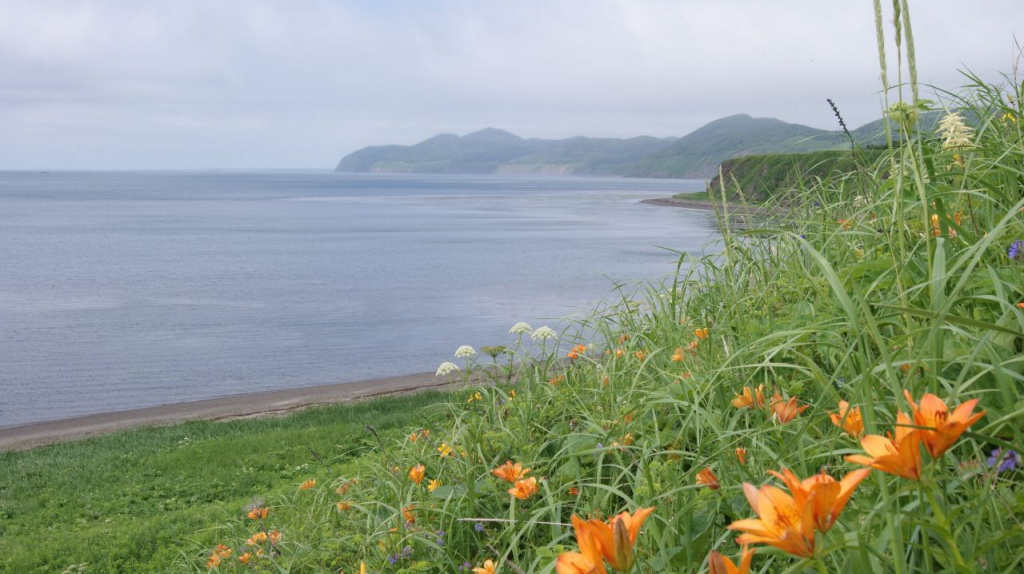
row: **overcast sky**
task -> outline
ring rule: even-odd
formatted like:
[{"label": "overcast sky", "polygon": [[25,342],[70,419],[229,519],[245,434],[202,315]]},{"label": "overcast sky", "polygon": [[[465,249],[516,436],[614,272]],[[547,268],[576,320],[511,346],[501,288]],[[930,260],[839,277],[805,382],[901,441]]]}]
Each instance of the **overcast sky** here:
[{"label": "overcast sky", "polygon": [[[527,137],[561,138],[578,135],[612,137],[681,136],[714,119],[737,113],[774,117],[825,129],[837,127],[824,98],[836,100],[851,129],[880,116],[879,71],[871,0],[236,0],[118,1],[0,0],[0,169],[277,168],[332,168],[340,157],[363,146],[390,143],[411,144],[441,132],[465,133],[493,125]],[[952,89],[964,83],[957,70],[967,68],[993,80],[1013,69],[1016,37],[1024,42],[1024,0],[911,0],[920,81]]]}]

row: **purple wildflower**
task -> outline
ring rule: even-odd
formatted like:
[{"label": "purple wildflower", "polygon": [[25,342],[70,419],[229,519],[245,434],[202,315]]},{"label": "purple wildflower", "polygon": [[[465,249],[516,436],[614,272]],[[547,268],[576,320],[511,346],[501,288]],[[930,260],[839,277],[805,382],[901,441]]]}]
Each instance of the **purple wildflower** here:
[{"label": "purple wildflower", "polygon": [[1001,449],[997,448],[992,451],[990,456],[987,460],[988,467],[994,467],[998,464],[997,472],[1000,473],[1015,470],[1021,461],[1019,454],[1012,450],[1009,450],[1004,453]]},{"label": "purple wildflower", "polygon": [[485,527],[483,523],[479,522],[475,522],[477,523],[474,523],[474,527],[475,531],[479,533],[483,533],[485,531]]},{"label": "purple wildflower", "polygon": [[1008,255],[1010,260],[1020,261],[1024,262],[1024,240],[1018,240],[1011,244],[1008,250]]}]

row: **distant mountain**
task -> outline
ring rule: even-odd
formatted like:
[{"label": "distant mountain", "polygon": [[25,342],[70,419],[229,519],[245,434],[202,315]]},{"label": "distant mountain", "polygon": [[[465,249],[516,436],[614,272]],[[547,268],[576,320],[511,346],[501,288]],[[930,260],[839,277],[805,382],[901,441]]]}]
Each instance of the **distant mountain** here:
[{"label": "distant mountain", "polygon": [[[847,148],[850,140],[841,132],[821,130],[772,118],[754,118],[743,113],[713,121],[682,138],[657,138],[646,136],[624,139],[578,137],[560,140],[525,139],[503,130],[488,128],[461,137],[453,134],[442,134],[410,146],[391,145],[366,147],[342,158],[334,171],[343,172],[432,173],[591,175],[672,178],[710,178],[717,174],[719,165],[725,160],[748,155],[776,153],[788,154]],[[885,144],[884,125],[881,119],[853,130],[851,134],[859,146]],[[924,122],[926,129],[933,129],[936,116]]]},{"label": "distant mountain", "polygon": [[430,173],[530,173],[596,175],[623,175],[635,161],[671,144],[676,138],[639,137],[628,139],[596,139],[579,137],[562,140],[524,139],[503,130],[488,128],[461,137],[453,134],[442,134],[411,146],[373,146],[364,148],[346,156],[337,164],[336,172]]}]

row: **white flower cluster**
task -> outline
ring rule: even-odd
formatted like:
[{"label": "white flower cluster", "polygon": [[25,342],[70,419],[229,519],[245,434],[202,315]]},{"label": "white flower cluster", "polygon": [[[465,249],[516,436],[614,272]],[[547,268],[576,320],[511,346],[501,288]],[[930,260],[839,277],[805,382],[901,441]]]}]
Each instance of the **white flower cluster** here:
[{"label": "white flower cluster", "polygon": [[467,345],[463,345],[458,348],[455,352],[454,356],[458,358],[470,358],[478,354],[473,347]]},{"label": "white flower cluster", "polygon": [[963,117],[958,113],[954,112],[945,116],[939,123],[939,128],[943,139],[942,148],[946,150],[955,150],[973,147],[973,143],[971,139],[973,134],[973,129],[965,124]]},{"label": "white flower cluster", "polygon": [[524,322],[517,322],[509,331],[510,334],[516,334],[518,335],[531,333],[533,329],[530,325]]},{"label": "white flower cluster", "polygon": [[536,330],[530,335],[533,340],[541,340],[552,339],[557,337],[557,333],[552,329],[546,326],[542,326]]},{"label": "white flower cluster", "polygon": [[436,372],[435,376],[446,376],[452,373],[461,370],[455,363],[445,361],[438,368]]}]

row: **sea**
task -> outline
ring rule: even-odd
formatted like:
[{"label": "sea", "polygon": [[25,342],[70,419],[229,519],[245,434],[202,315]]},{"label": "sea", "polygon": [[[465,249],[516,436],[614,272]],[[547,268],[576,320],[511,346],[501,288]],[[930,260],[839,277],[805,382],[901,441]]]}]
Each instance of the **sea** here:
[{"label": "sea", "polygon": [[712,213],[644,204],[639,200],[704,189],[704,181],[512,176],[345,174],[326,171],[56,172],[0,172],[0,427],[188,401],[433,371],[461,345],[507,345],[516,342],[508,329],[518,321],[562,330],[602,300],[613,300],[672,279],[681,251],[695,257],[713,250],[718,233]]}]

